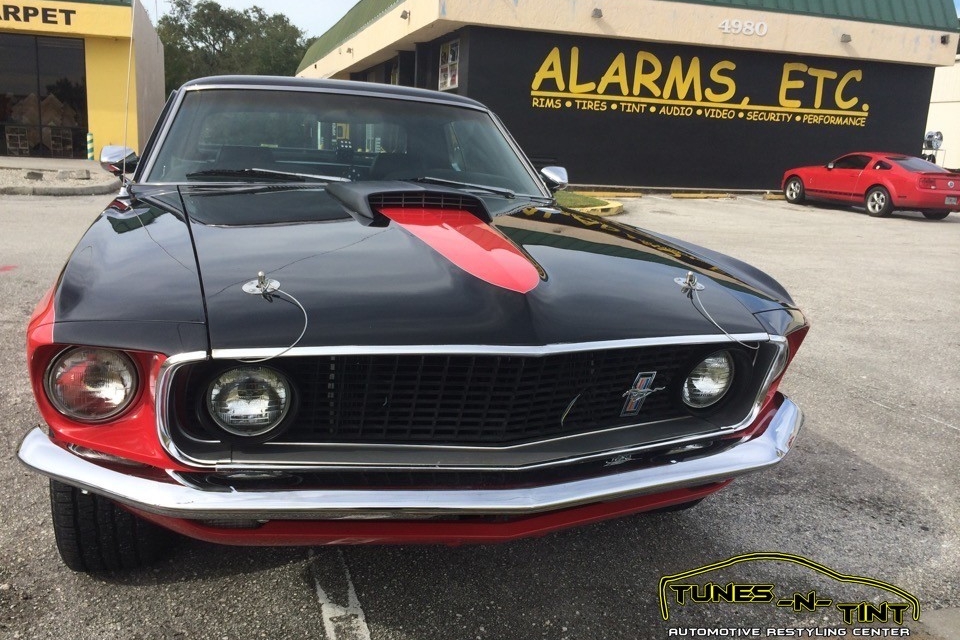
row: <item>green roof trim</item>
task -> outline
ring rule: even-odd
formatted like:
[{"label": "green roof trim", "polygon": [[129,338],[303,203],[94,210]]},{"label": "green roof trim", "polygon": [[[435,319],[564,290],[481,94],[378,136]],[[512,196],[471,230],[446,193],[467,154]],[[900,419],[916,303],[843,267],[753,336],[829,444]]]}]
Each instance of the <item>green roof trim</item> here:
[{"label": "green roof trim", "polygon": [[960,30],[956,8],[951,0],[665,0],[667,1],[720,6],[739,7],[756,10],[821,16],[837,19],[845,19],[956,32]]},{"label": "green roof trim", "polygon": [[402,3],[404,0],[361,0],[346,13],[336,24],[310,44],[298,68],[297,73],[319,60],[334,50],[341,44],[373,22],[393,7]]}]

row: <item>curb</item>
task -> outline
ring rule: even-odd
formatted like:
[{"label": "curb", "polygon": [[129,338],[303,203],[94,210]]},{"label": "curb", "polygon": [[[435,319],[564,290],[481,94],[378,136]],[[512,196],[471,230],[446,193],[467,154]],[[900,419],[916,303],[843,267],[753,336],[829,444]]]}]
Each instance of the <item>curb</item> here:
[{"label": "curb", "polygon": [[585,196],[594,197],[600,199],[619,198],[640,198],[644,196],[644,193],[637,191],[617,191],[587,190],[579,190],[575,192]]},{"label": "curb", "polygon": [[736,199],[737,196],[729,193],[694,193],[675,192],[670,195],[675,199]]},{"label": "curb", "polygon": [[582,213],[603,217],[611,216],[623,213],[624,208],[622,203],[614,201],[607,201],[606,205],[591,207],[580,207],[576,208],[570,207],[569,208]]},{"label": "curb", "polygon": [[120,180],[114,180],[109,182],[85,186],[22,186],[0,187],[0,195],[52,196],[104,195],[118,192],[120,188]]}]

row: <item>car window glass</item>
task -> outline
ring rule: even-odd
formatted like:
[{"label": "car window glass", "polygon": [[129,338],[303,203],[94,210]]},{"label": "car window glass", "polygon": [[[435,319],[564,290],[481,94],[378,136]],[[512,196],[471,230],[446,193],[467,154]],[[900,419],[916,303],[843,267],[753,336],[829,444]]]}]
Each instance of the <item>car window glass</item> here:
[{"label": "car window glass", "polygon": [[845,156],[835,161],[834,166],[835,169],[852,169],[861,170],[865,168],[870,161],[870,157],[865,155],[855,154],[853,155]]},{"label": "car window glass", "polygon": [[882,160],[875,163],[872,169],[879,170],[890,170],[893,166],[885,161]]},{"label": "car window glass", "polygon": [[947,169],[933,163],[927,161],[920,158],[903,156],[904,157],[894,157],[890,158],[893,162],[909,171],[916,172],[925,172],[950,173]]}]

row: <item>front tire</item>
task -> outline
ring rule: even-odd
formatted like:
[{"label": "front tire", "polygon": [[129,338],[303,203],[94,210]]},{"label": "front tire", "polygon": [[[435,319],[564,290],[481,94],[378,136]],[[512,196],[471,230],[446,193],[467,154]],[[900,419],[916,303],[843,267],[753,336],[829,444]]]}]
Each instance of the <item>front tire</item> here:
[{"label": "front tire", "polygon": [[784,187],[784,195],[786,200],[792,204],[802,204],[805,199],[805,191],[803,183],[799,177],[793,176],[786,183]]},{"label": "front tire", "polygon": [[950,210],[936,210],[934,211],[923,211],[922,213],[927,219],[934,220],[941,220],[945,218],[950,214]]},{"label": "front tire", "polygon": [[885,217],[889,215],[893,209],[890,194],[883,186],[875,186],[868,191],[865,197],[865,207],[869,215],[875,217]]},{"label": "front tire", "polygon": [[172,544],[175,535],[122,509],[112,501],[54,480],[50,480],[50,491],[52,518],[57,547],[63,561],[70,569],[80,572],[99,572],[138,569],[158,559]]}]

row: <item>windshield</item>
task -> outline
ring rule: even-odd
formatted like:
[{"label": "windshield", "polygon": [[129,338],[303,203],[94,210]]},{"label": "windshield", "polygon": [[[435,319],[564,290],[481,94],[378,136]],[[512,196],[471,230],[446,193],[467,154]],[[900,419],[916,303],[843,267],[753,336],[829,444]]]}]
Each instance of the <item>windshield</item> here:
[{"label": "windshield", "polygon": [[279,91],[249,88],[243,89],[211,89],[187,92],[145,182],[195,182],[217,180],[258,180],[282,178],[251,169],[353,181],[401,180],[433,178],[542,196],[543,192],[487,112],[469,108],[408,100],[304,91]]}]

